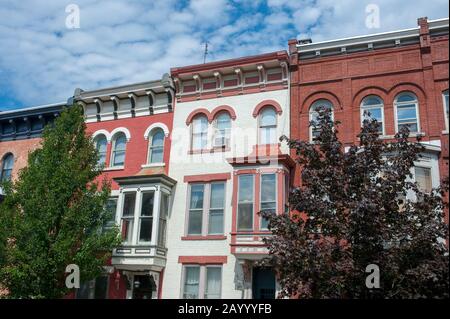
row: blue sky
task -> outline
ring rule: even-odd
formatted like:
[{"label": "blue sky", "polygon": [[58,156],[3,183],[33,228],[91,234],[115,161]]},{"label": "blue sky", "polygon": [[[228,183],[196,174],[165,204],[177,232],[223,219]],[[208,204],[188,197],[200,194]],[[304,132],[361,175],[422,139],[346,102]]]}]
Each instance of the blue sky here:
[{"label": "blue sky", "polygon": [[[338,38],[415,27],[417,18],[423,16],[434,19],[448,16],[449,4],[447,0],[281,0],[75,0],[0,0],[0,111],[9,109],[64,101],[73,94],[74,88],[93,89],[103,87],[158,79],[172,67],[202,63],[204,42],[209,41],[209,54],[207,60],[211,61],[286,49],[288,39],[310,37],[314,42]],[[76,4],[80,10],[80,29],[67,29],[65,22],[68,15],[65,11],[68,4]],[[380,10],[380,27],[368,29],[365,25],[367,15],[365,9],[368,4],[376,4]]]}]

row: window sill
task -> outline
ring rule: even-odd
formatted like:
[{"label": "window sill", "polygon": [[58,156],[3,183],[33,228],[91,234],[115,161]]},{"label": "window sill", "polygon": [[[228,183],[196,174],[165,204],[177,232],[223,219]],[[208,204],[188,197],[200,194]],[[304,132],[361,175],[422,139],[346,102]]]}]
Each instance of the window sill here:
[{"label": "window sill", "polygon": [[449,135],[449,131],[447,130],[445,130],[441,132],[443,133],[441,134],[445,135]]},{"label": "window sill", "polygon": [[229,147],[214,147],[211,149],[188,150],[188,155],[201,154],[213,153],[222,152],[227,152],[231,150],[231,148]]},{"label": "window sill", "polygon": [[181,240],[226,240],[227,238],[226,236],[222,235],[210,235],[204,236],[198,235],[200,236],[185,236],[181,237]]},{"label": "window sill", "polygon": [[117,166],[115,167],[108,167],[103,170],[104,171],[113,171],[124,170],[124,166]]},{"label": "window sill", "polygon": [[160,167],[164,167],[165,165],[165,163],[152,163],[150,164],[145,164],[141,165],[141,168],[147,168]]}]

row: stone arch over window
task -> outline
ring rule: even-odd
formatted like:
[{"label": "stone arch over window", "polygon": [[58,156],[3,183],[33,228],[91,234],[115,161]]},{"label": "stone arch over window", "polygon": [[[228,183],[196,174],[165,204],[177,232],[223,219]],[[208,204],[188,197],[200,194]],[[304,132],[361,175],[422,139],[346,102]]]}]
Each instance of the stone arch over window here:
[{"label": "stone arch over window", "polygon": [[14,156],[10,151],[3,156],[1,163],[0,180],[0,182],[7,181],[11,180],[13,167],[14,165]]},{"label": "stone arch over window", "polygon": [[92,139],[95,140],[98,135],[104,135],[106,138],[108,143],[112,142],[111,141],[111,135],[107,130],[101,129],[102,130],[98,130],[92,134]]},{"label": "stone arch over window", "polygon": [[144,139],[147,140],[148,140],[151,133],[154,129],[159,128],[164,132],[165,137],[168,137],[170,133],[170,132],[166,124],[159,122],[158,123],[154,123],[149,126],[146,130],[144,134]]},{"label": "stone arch over window", "polygon": [[131,135],[128,129],[124,127],[118,127],[113,130],[110,135],[111,135],[111,140],[113,140],[115,135],[120,132],[121,132],[126,136],[127,142],[129,142],[131,138]]},{"label": "stone arch over window", "polygon": [[232,120],[235,120],[236,118],[236,114],[234,110],[231,106],[226,105],[222,105],[217,107],[210,113],[210,116],[209,121],[212,122],[216,118],[219,113],[227,112]]},{"label": "stone arch over window", "polygon": [[385,135],[384,107],[384,103],[382,98],[377,95],[369,95],[364,97],[360,104],[361,122],[367,119],[367,120],[376,119],[378,124],[378,132],[383,135]]},{"label": "stone arch over window", "polygon": [[260,115],[261,111],[266,108],[270,107],[274,109],[276,113],[276,114],[280,115],[282,114],[282,110],[281,105],[277,102],[273,100],[264,100],[256,105],[253,111],[253,117],[255,118]]},{"label": "stone arch over window", "polygon": [[417,96],[413,92],[409,91],[403,91],[396,95],[394,102],[395,126],[396,132],[400,131],[402,127],[407,126],[411,133],[419,133],[420,131],[419,103]]},{"label": "stone arch over window", "polygon": [[334,94],[330,92],[326,91],[320,91],[312,93],[306,97],[301,106],[299,112],[308,114],[310,110],[312,104],[319,100],[326,100],[330,101],[333,106],[333,110],[335,111],[343,108],[339,98]]},{"label": "stone arch over window", "polygon": [[200,108],[191,112],[188,116],[186,120],[186,125],[190,125],[192,123],[193,119],[200,115],[204,115],[209,123],[211,118],[211,113],[206,109],[204,108]]}]

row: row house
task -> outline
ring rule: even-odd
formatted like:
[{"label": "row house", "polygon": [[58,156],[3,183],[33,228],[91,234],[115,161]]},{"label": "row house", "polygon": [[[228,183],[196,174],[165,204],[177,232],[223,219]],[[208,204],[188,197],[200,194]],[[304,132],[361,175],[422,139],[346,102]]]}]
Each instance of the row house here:
[{"label": "row house", "polygon": [[[70,297],[79,298],[143,299],[158,298],[274,298],[279,287],[275,273],[257,262],[269,255],[262,239],[271,235],[266,220],[258,214],[263,210],[278,214],[288,212],[288,195],[290,187],[301,184],[299,170],[295,165],[295,155],[279,138],[284,135],[294,139],[311,141],[317,132],[308,126],[319,106],[331,109],[334,119],[341,122],[339,136],[345,147],[358,143],[357,135],[367,111],[378,120],[381,139],[391,141],[402,126],[409,125],[413,137],[420,135],[426,151],[412,170],[413,178],[426,190],[439,185],[441,179],[448,175],[449,153],[449,97],[448,18],[430,21],[420,17],[417,28],[315,43],[310,40],[290,40],[289,50],[196,65],[173,68],[159,80],[87,91],[77,88],[67,105],[77,102],[83,106],[87,129],[99,153],[103,172],[99,179],[107,178],[113,186],[107,207],[114,217],[109,224],[118,224],[123,242],[114,250],[102,276],[84,284]],[[15,178],[19,169],[25,165],[28,152],[39,146],[42,128],[53,121],[67,103],[4,112],[0,112],[0,179]]]},{"label": "row house", "polygon": [[256,262],[268,254],[262,242],[263,236],[270,236],[265,219],[258,215],[259,210],[269,210],[277,214],[285,211],[287,189],[293,164],[286,146],[279,143],[279,136],[289,133],[289,81],[287,52],[282,51],[255,56],[177,68],[170,70],[176,89],[175,106],[170,164],[170,176],[178,181],[168,231],[168,250],[166,270],[169,275],[164,278],[163,298],[274,298],[277,290],[275,274],[270,270],[258,267]]},{"label": "row house", "polygon": [[73,101],[83,105],[87,128],[87,133],[91,136],[100,155],[99,164],[103,166],[103,172],[99,179],[111,180],[111,196],[108,202],[107,209],[111,210],[114,217],[111,223],[119,226],[123,241],[121,245],[113,250],[111,260],[105,268],[104,275],[82,285],[75,294],[75,298],[118,298],[123,299],[140,298],[144,299],[159,298],[167,260],[168,247],[166,243],[167,222],[176,181],[168,176],[172,127],[174,87],[171,79],[167,74],[160,80],[88,91],[80,89],[75,90]]},{"label": "row house", "polygon": [[[339,135],[345,146],[359,143],[357,136],[364,118],[368,113],[380,123],[379,130],[381,138],[387,141],[392,140],[401,127],[408,125],[411,132],[411,140],[420,135],[426,150],[411,173],[423,189],[428,190],[439,185],[442,178],[448,176],[449,160],[449,18],[429,21],[421,17],[416,28],[314,43],[309,40],[289,40],[289,48],[291,71],[290,103],[291,119],[290,138],[305,140],[311,140],[315,133],[307,124],[315,117],[317,107],[322,106],[332,110],[334,119],[341,122]],[[301,180],[297,169],[294,178],[296,186]]]},{"label": "row house", "polygon": [[[65,107],[66,103],[56,103],[58,104],[44,105],[40,106],[0,112],[0,181],[8,181],[12,179],[16,179],[20,170],[27,165],[28,158],[28,154],[39,147],[43,130],[46,125],[52,125],[53,121]],[[0,203],[3,196],[1,186],[0,188]]]}]

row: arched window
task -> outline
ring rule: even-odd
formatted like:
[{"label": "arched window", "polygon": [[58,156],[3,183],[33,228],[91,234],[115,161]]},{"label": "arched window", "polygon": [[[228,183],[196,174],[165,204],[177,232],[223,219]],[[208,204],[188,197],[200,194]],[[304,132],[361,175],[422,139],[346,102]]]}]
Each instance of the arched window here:
[{"label": "arched window", "polygon": [[[318,119],[319,113],[318,114],[319,109],[326,109],[331,110],[331,119],[334,120],[333,105],[329,100],[323,99],[321,99],[316,101],[311,105],[309,113],[309,118],[311,122],[316,123]],[[310,126],[310,137],[311,141],[318,136],[319,136],[320,132],[321,131],[319,127],[316,127]]]},{"label": "arched window", "polygon": [[417,133],[420,129],[419,125],[418,112],[418,102],[417,98],[413,93],[409,92],[405,92],[398,95],[395,99],[394,105],[396,112],[396,129],[398,133],[403,127],[407,126],[411,133]]},{"label": "arched window", "polygon": [[11,180],[12,171],[14,163],[14,158],[13,154],[9,153],[3,157],[0,175],[0,181],[7,181]]},{"label": "arched window", "polygon": [[207,117],[204,115],[198,115],[193,119],[192,124],[192,149],[194,150],[198,150],[205,149],[207,146],[207,142],[208,122]]},{"label": "arched window", "polygon": [[443,99],[444,109],[445,125],[447,132],[449,129],[449,90],[447,90],[443,92]]},{"label": "arched window", "polygon": [[94,140],[95,146],[99,154],[99,158],[98,163],[99,165],[103,165],[106,163],[107,145],[107,139],[105,135],[101,134],[100,134],[96,136]]},{"label": "arched window", "polygon": [[380,97],[373,95],[364,98],[361,104],[361,121],[373,119],[377,120],[378,126],[378,132],[384,136],[384,106],[383,101]]},{"label": "arched window", "polygon": [[275,110],[271,107],[265,107],[261,112],[259,116],[259,144],[273,144],[277,143],[277,121],[276,114]]},{"label": "arched window", "polygon": [[119,132],[114,136],[113,141],[112,150],[113,148],[112,155],[111,166],[114,167],[120,166],[124,166],[125,161],[125,157],[127,140],[126,136],[123,132]]},{"label": "arched window", "polygon": [[151,133],[149,140],[149,163],[163,163],[164,149],[164,140],[165,136],[164,131],[160,128],[155,128]]},{"label": "arched window", "polygon": [[215,118],[214,123],[215,129],[213,142],[214,140],[214,147],[225,147],[229,146],[230,139],[231,125],[231,120],[230,115],[226,112],[222,112]]}]

